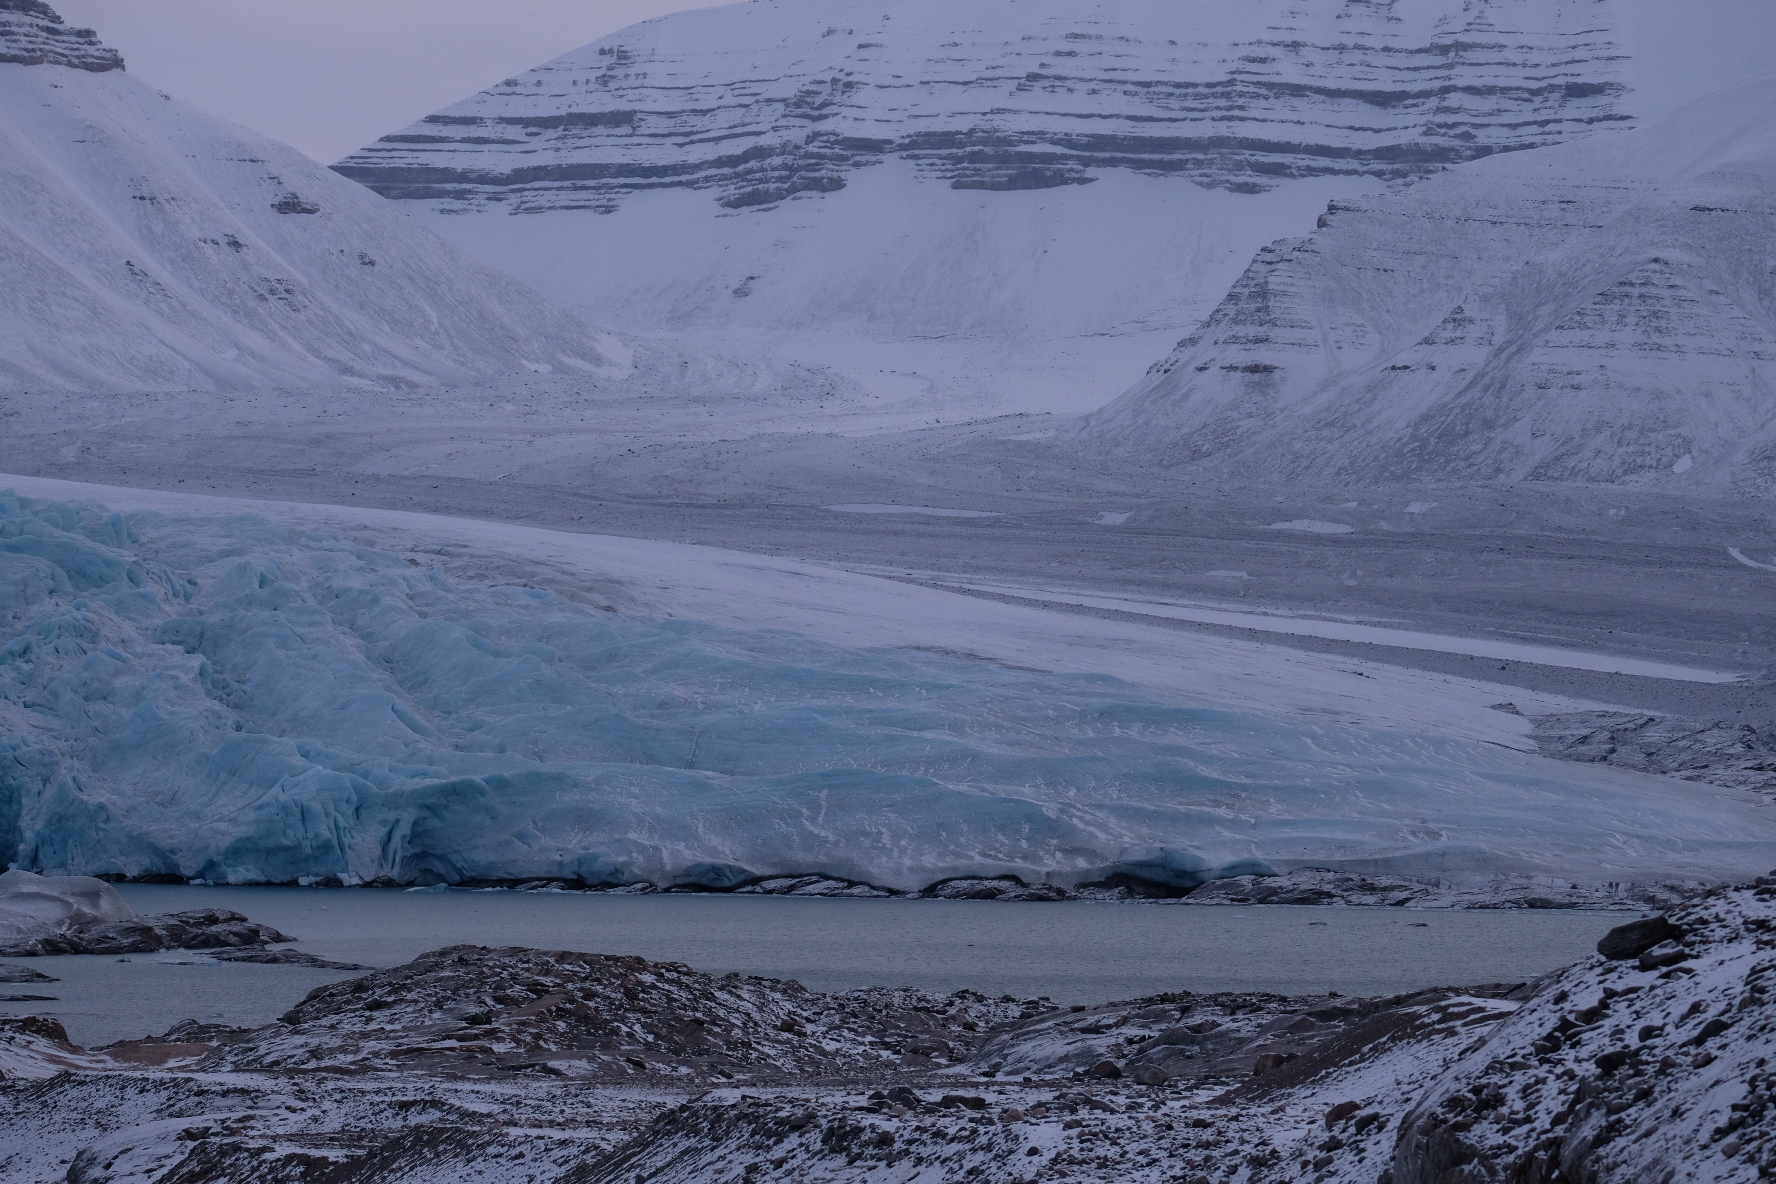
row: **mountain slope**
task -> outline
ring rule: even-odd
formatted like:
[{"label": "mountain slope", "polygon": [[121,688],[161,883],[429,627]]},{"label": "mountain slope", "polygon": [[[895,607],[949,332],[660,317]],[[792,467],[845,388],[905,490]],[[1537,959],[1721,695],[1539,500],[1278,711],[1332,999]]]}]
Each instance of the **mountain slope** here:
[{"label": "mountain slope", "polygon": [[1657,485],[1697,492],[1769,492],[1776,483],[1776,278],[1776,201],[1776,77],[1730,89],[1650,128],[1469,164],[1400,194],[1338,204],[1311,237],[1280,242],[1262,252],[1213,315],[1142,383],[1086,422],[1082,439],[1093,446],[1260,479],[1533,480]]},{"label": "mountain slope", "polygon": [[[1186,6],[1157,0],[986,0],[961,7],[927,0],[757,0],[651,20],[539,67],[386,137],[334,167],[417,210],[439,233],[600,323],[638,331],[768,333],[776,347],[809,358],[815,337],[921,343],[920,376],[939,385],[965,371],[1019,407],[1059,368],[1074,374],[1062,404],[1097,406],[1208,310],[1260,245],[1308,226],[1329,199],[1355,196],[1465,160],[1556,141],[1625,119],[1610,5],[1588,0],[1269,1]],[[1075,343],[1067,356],[1032,353],[1061,340]],[[940,360],[930,342],[964,343]],[[819,352],[840,365],[854,349]]]},{"label": "mountain slope", "polygon": [[72,30],[38,0],[0,0],[0,290],[0,389],[114,391],[440,383],[510,372],[604,369],[600,334],[507,277],[474,262],[384,202],[283,145],[184,107],[126,75],[121,59],[87,30]]}]

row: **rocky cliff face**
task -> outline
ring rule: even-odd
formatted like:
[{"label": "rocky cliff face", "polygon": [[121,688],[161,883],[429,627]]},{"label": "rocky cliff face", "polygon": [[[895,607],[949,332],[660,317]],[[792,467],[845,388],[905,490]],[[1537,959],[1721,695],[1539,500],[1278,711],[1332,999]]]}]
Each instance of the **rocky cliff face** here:
[{"label": "rocky cliff face", "polygon": [[1471,164],[1397,195],[1334,203],[1311,237],[1282,241],[1262,251],[1212,316],[1134,390],[1090,419],[1083,439],[1167,463],[1283,480],[1530,480],[1654,485],[1692,491],[1768,493],[1776,484],[1776,446],[1767,403],[1776,365],[1776,289],[1771,278],[1776,85],[1767,81],[1737,87],[1652,128]]},{"label": "rocky cliff face", "polygon": [[1623,118],[1608,8],[1594,0],[1491,0],[1469,4],[1355,0],[1274,0],[1209,8],[1151,0],[989,0],[960,7],[927,0],[755,0],[646,22],[514,78],[379,141],[335,167],[385,195],[527,211],[610,208],[629,192],[666,187],[704,189],[730,209],[772,204],[796,193],[841,190],[855,171],[894,156],[914,162],[921,175],[957,189],[1024,190],[1090,182],[1094,170],[1128,169],[1240,192],[1263,191],[1288,178],[1363,174],[1398,180],[1497,152],[1551,143]]},{"label": "rocky cliff face", "polygon": [[58,65],[99,73],[123,69],[124,63],[118,52],[102,44],[93,30],[70,28],[56,12],[40,0],[0,0],[0,64],[39,65]]}]

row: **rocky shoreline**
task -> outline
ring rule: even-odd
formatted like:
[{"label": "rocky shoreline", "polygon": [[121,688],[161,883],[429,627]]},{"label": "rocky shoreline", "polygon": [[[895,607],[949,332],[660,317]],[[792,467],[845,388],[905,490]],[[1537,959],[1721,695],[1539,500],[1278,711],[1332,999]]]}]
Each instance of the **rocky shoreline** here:
[{"label": "rocky shoreline", "polygon": [[796,983],[597,954],[459,946],[316,990],[278,1021],[254,1030],[185,1022],[159,1038],[82,1050],[47,1019],[0,1020],[0,1177],[85,1184],[437,1182],[492,1184],[852,1184],[1093,1182],[1097,1184],[1443,1184],[1485,1181],[1753,1181],[1776,1172],[1776,1018],[1766,980],[1776,965],[1776,875],[1745,887],[1712,890],[1664,915],[1630,922],[1604,934],[1597,955],[1531,983],[1442,988],[1377,999],[1179,992],[1096,1006],[1058,1006],[1047,1000],[881,989],[821,994]]},{"label": "rocky shoreline", "polygon": [[[1496,875],[1452,879],[1303,867],[1280,873],[1228,877],[1185,888],[1125,876],[1071,887],[1025,881],[1015,876],[955,878],[913,892],[816,873],[762,877],[726,889],[697,884],[660,885],[649,882],[598,884],[562,879],[471,880],[411,885],[379,880],[358,887],[434,892],[459,890],[581,893],[605,895],[750,895],[856,899],[955,900],[1025,903],[1095,902],[1170,905],[1241,905],[1264,904],[1455,909],[1565,909],[1611,911],[1642,911],[1668,908],[1715,885],[1705,881],[1634,881],[1586,883],[1545,875]],[[158,875],[138,881],[107,876],[109,882],[187,883],[201,887],[208,882]],[[344,887],[335,880],[299,886],[325,888]]]}]

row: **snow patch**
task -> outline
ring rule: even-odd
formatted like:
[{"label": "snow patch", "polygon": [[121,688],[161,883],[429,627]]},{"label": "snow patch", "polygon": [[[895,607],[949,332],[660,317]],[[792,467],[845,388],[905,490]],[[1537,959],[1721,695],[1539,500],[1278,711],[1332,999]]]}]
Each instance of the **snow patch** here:
[{"label": "snow patch", "polygon": [[829,505],[821,508],[834,512],[872,514],[916,514],[942,517],[981,518],[1001,516],[998,512],[993,512],[963,509],[887,504],[866,503]]},{"label": "snow patch", "polygon": [[[1424,633],[1279,612],[1262,613],[1130,598],[1050,591],[1020,586],[969,582],[949,586],[1045,602],[1104,609],[1264,631],[1530,663],[1560,667],[1711,684],[1742,682],[1745,675],[1633,658],[1512,642]],[[1246,572],[1209,572],[1211,576],[1246,578]],[[1742,558],[1749,566],[1765,567]]]},{"label": "snow patch", "polygon": [[1349,525],[1321,520],[1300,519],[1269,524],[1265,529],[1297,531],[1324,534],[1342,534],[1353,533],[1355,528]]}]

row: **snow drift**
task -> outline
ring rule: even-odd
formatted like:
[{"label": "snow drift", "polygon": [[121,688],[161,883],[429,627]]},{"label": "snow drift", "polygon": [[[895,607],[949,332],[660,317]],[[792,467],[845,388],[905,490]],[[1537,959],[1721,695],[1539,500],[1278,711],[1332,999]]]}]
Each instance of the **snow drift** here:
[{"label": "snow drift", "polygon": [[1772,863],[1776,837],[1749,794],[1549,761],[1483,743],[1216,707],[1212,672],[1194,697],[1090,675],[1051,674],[915,648],[842,646],[780,629],[727,627],[647,613],[622,578],[587,579],[577,601],[542,589],[453,579],[422,553],[377,549],[340,532],[280,527],[255,515],[149,512],[129,516],[8,495],[0,504],[0,844],[14,866],[60,873],[181,875],[215,881],[445,882],[544,878],[733,887],[769,874],[807,872],[910,889],[960,875],[1011,875],[1066,885],[1123,875],[1184,888],[1212,877],[1308,865],[1449,875],[1552,873],[1587,881],[1720,878]]},{"label": "snow drift", "polygon": [[1651,127],[1470,163],[1394,195],[1335,204],[1312,237],[1282,241],[1264,250],[1210,318],[1138,386],[1088,420],[1082,438],[1088,445],[1260,480],[1513,480],[1624,483],[1692,492],[1769,494],[1776,483],[1776,436],[1768,397],[1776,378],[1776,203],[1776,76],[1717,94]]},{"label": "snow drift", "polygon": [[3,0],[0,4],[0,337],[0,389],[105,391],[437,384],[503,373],[601,371],[607,364],[596,332],[514,281],[466,257],[380,199],[280,143],[189,109],[127,76],[120,58],[87,30],[70,30],[38,0]]}]

